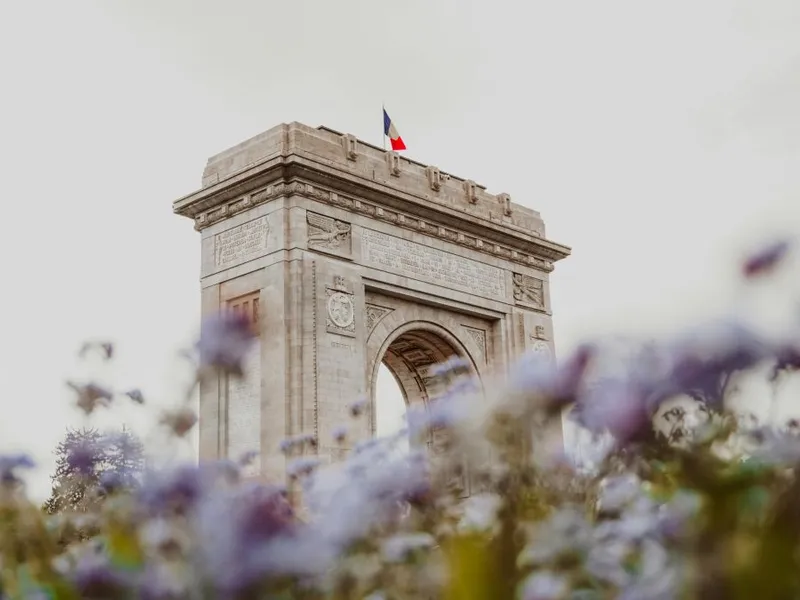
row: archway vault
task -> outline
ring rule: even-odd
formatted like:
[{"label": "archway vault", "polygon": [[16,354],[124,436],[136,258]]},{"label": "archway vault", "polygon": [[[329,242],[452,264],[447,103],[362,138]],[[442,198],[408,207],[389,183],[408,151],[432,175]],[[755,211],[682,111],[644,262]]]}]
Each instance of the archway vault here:
[{"label": "archway vault", "polygon": [[447,310],[413,303],[403,300],[369,292],[366,306],[380,309],[370,325],[367,341],[366,356],[366,376],[368,393],[371,400],[371,430],[374,435],[376,428],[377,405],[380,401],[377,388],[378,374],[381,364],[387,367],[395,379],[407,407],[423,405],[443,391],[440,380],[432,375],[431,370],[433,366],[456,356],[466,361],[473,376],[479,381],[487,369],[487,343],[491,343],[492,324]]}]

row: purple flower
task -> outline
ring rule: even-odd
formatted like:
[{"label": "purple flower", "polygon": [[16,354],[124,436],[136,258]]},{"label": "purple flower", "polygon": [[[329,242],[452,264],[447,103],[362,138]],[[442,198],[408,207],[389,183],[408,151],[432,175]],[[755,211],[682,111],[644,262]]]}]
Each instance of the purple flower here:
[{"label": "purple flower", "polygon": [[306,475],[310,475],[314,470],[320,466],[321,462],[320,460],[314,457],[300,457],[291,461],[287,467],[287,473],[290,478],[297,478]]},{"label": "purple flower", "polygon": [[533,538],[533,542],[524,548],[518,559],[519,566],[536,566],[543,565],[566,555],[584,552],[590,546],[592,535],[592,529],[585,516],[575,508],[569,507],[559,510],[546,520],[536,525],[536,531]]},{"label": "purple flower", "polygon": [[692,332],[673,345],[669,350],[673,357],[671,368],[664,378],[659,392],[662,399],[684,393],[697,396],[712,407],[718,407],[724,399],[726,378],[735,372],[750,369],[773,353],[765,342],[751,330],[737,323],[723,321],[713,323]]},{"label": "purple flower", "polygon": [[469,361],[459,356],[455,355],[443,362],[433,365],[430,369],[431,376],[436,377],[455,376],[469,372],[471,365]]},{"label": "purple flower", "polygon": [[747,278],[752,278],[767,274],[773,271],[776,267],[784,258],[790,249],[790,243],[786,240],[780,240],[769,245],[763,248],[746,259],[742,266],[742,273]]},{"label": "purple flower", "polygon": [[100,557],[92,556],[85,558],[79,562],[71,578],[81,598],[98,600],[117,597],[131,588],[132,580],[131,575],[114,568]]},{"label": "purple flower", "polygon": [[139,389],[132,389],[124,393],[128,398],[135,403],[140,404],[144,404],[144,397],[142,393]]},{"label": "purple flower", "polygon": [[245,466],[251,465],[258,457],[259,453],[255,451],[248,451],[243,453],[237,461],[238,465]]},{"label": "purple flower", "polygon": [[166,514],[177,513],[182,514],[192,509],[203,495],[211,486],[212,473],[208,466],[197,467],[189,465],[182,465],[170,471],[149,472],[143,484],[138,493],[141,507],[150,514]]},{"label": "purple flower", "polygon": [[600,485],[600,493],[597,503],[599,511],[603,513],[618,513],[630,503],[641,495],[642,491],[642,483],[636,475],[631,473],[613,477],[609,477],[603,480]]},{"label": "purple flower", "polygon": [[379,443],[350,456],[341,466],[317,471],[307,482],[304,498],[314,517],[312,533],[318,544],[325,544],[334,551],[344,548],[353,541],[362,538],[375,526],[400,518],[403,506],[412,499],[423,499],[429,484],[427,460],[424,454],[417,452],[399,456],[386,451],[383,444]]},{"label": "purple flower", "polygon": [[347,439],[348,430],[346,426],[338,426],[334,428],[332,434],[332,438],[338,443],[342,443]]},{"label": "purple flower", "polygon": [[27,454],[17,454],[15,455],[4,455],[0,456],[0,483],[5,484],[17,484],[19,481],[16,471],[19,469],[31,469],[35,467],[34,461]]},{"label": "purple flower", "polygon": [[584,380],[592,361],[595,357],[598,349],[593,345],[584,344],[578,347],[573,354],[557,367],[553,366],[550,361],[542,361],[535,353],[528,353],[520,360],[511,373],[510,382],[512,391],[536,397],[545,396],[547,405],[557,410],[575,401],[578,394],[585,384]]},{"label": "purple flower", "polygon": [[317,445],[317,441],[316,436],[310,433],[306,433],[287,438],[281,441],[279,448],[282,453],[288,455],[296,451],[301,451],[306,447],[315,448]]},{"label": "purple flower", "polygon": [[587,392],[582,394],[570,413],[571,418],[593,433],[598,434],[608,432],[621,444],[652,431],[652,413],[647,402],[646,392],[633,382],[625,379],[607,379],[596,382]]},{"label": "purple flower", "polygon": [[237,597],[277,569],[276,562],[279,553],[275,550],[277,541],[292,538],[297,523],[293,512],[280,488],[258,484],[252,484],[235,489],[218,489],[203,499],[196,512],[196,526],[200,536],[199,549],[220,597]]},{"label": "purple flower", "polygon": [[349,409],[351,414],[354,418],[360,416],[365,411],[369,404],[367,397],[363,397],[349,405]]},{"label": "purple flower", "polygon": [[800,350],[796,346],[787,344],[777,349],[775,353],[776,357],[776,361],[769,378],[772,381],[776,381],[782,373],[792,372],[800,369]]},{"label": "purple flower", "polygon": [[703,499],[699,494],[679,489],[668,502],[660,507],[658,513],[658,533],[668,540],[680,540],[693,532],[693,520],[702,508]]},{"label": "purple flower", "polygon": [[184,437],[194,426],[197,422],[198,418],[194,411],[188,407],[184,407],[170,411],[166,411],[161,418],[161,423],[171,429],[174,434],[179,437]]},{"label": "purple flower", "polygon": [[243,375],[243,363],[254,342],[255,336],[251,325],[245,314],[233,311],[223,311],[207,318],[202,325],[200,338],[197,344],[201,368],[208,367],[216,368],[226,373],[239,376]]},{"label": "purple flower", "polygon": [[114,345],[110,342],[85,342],[82,346],[78,354],[82,359],[88,352],[97,349],[105,360],[109,360],[113,357],[114,351]]},{"label": "purple flower", "polygon": [[98,406],[107,406],[113,398],[112,392],[94,383],[90,383],[83,385],[67,382],[67,385],[75,391],[77,395],[76,403],[79,408],[84,411],[87,415],[92,413]]}]

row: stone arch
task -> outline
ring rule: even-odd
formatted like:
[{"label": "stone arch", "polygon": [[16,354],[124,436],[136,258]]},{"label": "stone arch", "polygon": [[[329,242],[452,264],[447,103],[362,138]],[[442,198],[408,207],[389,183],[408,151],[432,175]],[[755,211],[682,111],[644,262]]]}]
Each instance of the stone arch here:
[{"label": "stone arch", "polygon": [[482,368],[475,359],[477,349],[468,347],[476,343],[468,336],[458,336],[455,319],[448,327],[441,323],[423,319],[406,321],[401,310],[395,315],[388,315],[380,330],[374,331],[368,343],[368,363],[367,378],[371,409],[370,429],[374,435],[376,428],[376,386],[380,365],[384,364],[393,376],[400,389],[407,407],[417,404],[424,404],[441,392],[440,384],[430,373],[430,367],[455,356],[466,360],[473,375],[480,383]]},{"label": "stone arch", "polygon": [[[538,212],[511,202],[509,194],[492,195],[472,180],[445,175],[436,168],[403,159],[325,127],[312,128],[296,123],[278,126],[208,159],[201,189],[174,202],[174,212],[192,219],[200,235],[203,314],[241,303],[244,296],[261,308],[259,331],[267,342],[259,344],[251,379],[239,386],[218,377],[202,381],[199,389],[199,458],[232,457],[245,445],[260,455],[259,476],[278,481],[285,477],[286,456],[278,450],[280,439],[303,434],[317,437],[320,460],[335,460],[347,450],[332,434],[349,415],[354,398],[371,393],[378,365],[401,327],[437,357],[454,352],[467,358],[481,381],[488,375],[503,375],[509,361],[531,347],[553,349],[549,275],[555,262],[569,255],[570,249],[545,237],[544,225]],[[353,425],[346,444],[354,444],[369,433],[370,418]],[[412,366],[396,363],[395,370],[411,378]]]},{"label": "stone arch", "polygon": [[483,378],[489,367],[486,348],[480,348],[473,337],[464,334],[464,325],[449,311],[436,310],[420,305],[413,304],[394,308],[379,320],[372,330],[368,333],[366,346],[367,376],[368,391],[372,394],[372,387],[377,369],[383,358],[381,350],[393,333],[403,327],[413,323],[426,323],[441,332],[445,339],[452,340],[451,344],[462,348],[466,359],[470,362],[475,373],[479,379]]}]

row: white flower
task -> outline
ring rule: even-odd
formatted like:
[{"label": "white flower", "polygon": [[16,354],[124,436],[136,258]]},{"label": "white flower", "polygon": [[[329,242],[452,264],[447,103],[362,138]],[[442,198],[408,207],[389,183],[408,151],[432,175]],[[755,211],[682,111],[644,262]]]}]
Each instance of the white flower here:
[{"label": "white flower", "polygon": [[570,589],[567,580],[562,576],[550,572],[545,571],[532,574],[522,584],[519,596],[521,600],[560,600],[565,598]]},{"label": "white flower", "polygon": [[397,534],[384,541],[382,548],[382,553],[385,559],[389,562],[402,562],[411,554],[416,551],[430,548],[435,544],[435,540],[430,534],[424,533],[412,533],[410,534]]},{"label": "white flower", "polygon": [[492,529],[496,523],[497,515],[499,509],[502,503],[502,499],[497,494],[483,493],[469,497],[465,500],[462,505],[463,514],[458,525],[458,529],[463,532],[472,531],[486,531]]}]

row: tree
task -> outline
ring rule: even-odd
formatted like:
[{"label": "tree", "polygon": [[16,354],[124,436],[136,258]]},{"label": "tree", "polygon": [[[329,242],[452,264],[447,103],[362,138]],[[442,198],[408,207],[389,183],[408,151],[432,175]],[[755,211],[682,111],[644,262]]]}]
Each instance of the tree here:
[{"label": "tree", "polygon": [[100,503],[109,492],[138,485],[138,479],[144,468],[144,448],[138,437],[125,427],[121,431],[108,434],[101,433],[95,429],[68,429],[63,440],[58,444],[54,452],[57,457],[55,473],[50,477],[53,485],[51,495],[42,507],[49,514],[64,512],[87,512]]}]

